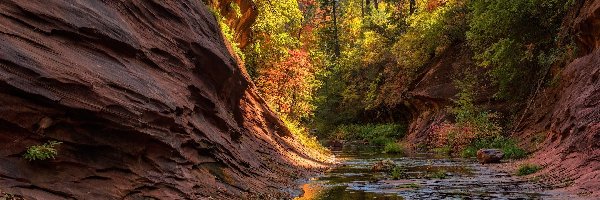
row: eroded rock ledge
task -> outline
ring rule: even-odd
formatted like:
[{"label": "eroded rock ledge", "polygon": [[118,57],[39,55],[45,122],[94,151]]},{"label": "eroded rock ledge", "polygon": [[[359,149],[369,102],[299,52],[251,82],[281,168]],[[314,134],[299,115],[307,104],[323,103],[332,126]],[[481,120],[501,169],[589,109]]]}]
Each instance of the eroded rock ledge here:
[{"label": "eroded rock ledge", "polygon": [[[213,16],[199,0],[168,1],[152,0],[122,1],[2,0],[0,6],[0,144],[0,191],[23,195],[28,198],[45,199],[136,199],[147,197],[161,199],[244,198],[264,196],[283,197],[290,195],[279,189],[290,186],[290,174],[302,176],[304,167],[319,167],[321,163],[309,155],[301,153],[300,146],[289,139],[289,133],[257,94],[227,49]],[[28,162],[21,157],[28,146],[44,143],[49,140],[62,141],[57,159],[38,162]]]}]

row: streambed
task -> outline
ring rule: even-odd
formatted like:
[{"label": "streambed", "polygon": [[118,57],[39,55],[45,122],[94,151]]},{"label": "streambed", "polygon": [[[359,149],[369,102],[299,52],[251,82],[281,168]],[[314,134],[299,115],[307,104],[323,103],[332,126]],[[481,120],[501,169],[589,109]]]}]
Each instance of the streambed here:
[{"label": "streambed", "polygon": [[[504,172],[499,171],[488,165],[482,165],[473,159],[468,159],[437,157],[431,154],[419,154],[411,156],[406,156],[383,154],[370,147],[347,146],[339,150],[333,152],[341,164],[320,176],[313,178],[302,186],[303,193],[297,200],[342,200],[377,199],[390,200],[413,199],[563,199],[559,194],[546,192],[550,188]],[[377,162],[388,159],[403,168],[402,178],[394,180],[389,172],[375,172],[371,170],[372,165]]]}]

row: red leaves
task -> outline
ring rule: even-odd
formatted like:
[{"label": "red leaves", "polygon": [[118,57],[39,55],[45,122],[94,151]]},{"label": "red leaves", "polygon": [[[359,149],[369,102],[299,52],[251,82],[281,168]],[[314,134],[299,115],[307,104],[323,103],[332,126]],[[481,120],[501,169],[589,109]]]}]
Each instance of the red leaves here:
[{"label": "red leaves", "polygon": [[259,71],[260,75],[257,81],[257,83],[268,103],[277,111],[292,117],[299,117],[312,111],[312,106],[310,102],[315,85],[314,68],[310,61],[309,54],[303,50],[290,50],[288,57],[281,62],[274,63],[271,67],[266,67]]}]

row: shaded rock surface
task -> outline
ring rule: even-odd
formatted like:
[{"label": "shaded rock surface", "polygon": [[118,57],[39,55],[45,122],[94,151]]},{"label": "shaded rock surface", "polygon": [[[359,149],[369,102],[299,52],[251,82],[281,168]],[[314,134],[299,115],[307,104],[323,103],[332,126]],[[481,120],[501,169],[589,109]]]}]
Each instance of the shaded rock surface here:
[{"label": "shaded rock surface", "polygon": [[[302,176],[306,167],[321,167],[315,153],[305,150],[291,139],[291,135],[258,95],[246,75],[227,49],[213,16],[202,2],[193,0],[169,1],[147,0],[124,1],[2,0],[0,6],[0,144],[0,191],[23,195],[28,199],[201,199],[206,198],[227,199],[289,196],[282,188],[291,187],[290,174]],[[21,157],[28,146],[41,144],[49,140],[62,141],[56,159],[39,162],[28,162]]]},{"label": "shaded rock surface", "polygon": [[566,66],[560,75],[560,81],[557,87],[545,89],[533,104],[523,123],[514,135],[521,138],[525,144],[537,150],[532,159],[528,161],[545,166],[540,172],[544,175],[542,181],[551,185],[578,193],[589,198],[600,198],[600,129],[600,45],[600,33],[600,1],[594,1],[579,1],[584,2],[572,21],[573,34],[577,36],[581,56]]},{"label": "shaded rock surface", "polygon": [[502,159],[504,157],[504,153],[501,150],[497,149],[479,149],[476,154],[478,161],[481,163],[499,163]]}]

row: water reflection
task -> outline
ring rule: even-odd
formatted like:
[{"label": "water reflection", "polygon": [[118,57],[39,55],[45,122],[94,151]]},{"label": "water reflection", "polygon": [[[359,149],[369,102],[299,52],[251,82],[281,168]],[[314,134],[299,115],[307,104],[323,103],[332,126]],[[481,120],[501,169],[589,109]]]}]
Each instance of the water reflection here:
[{"label": "water reflection", "polygon": [[[342,164],[321,176],[301,186],[305,194],[295,199],[300,200],[333,200],[386,199],[392,200],[401,199],[540,199],[546,196],[541,192],[541,186],[523,180],[519,177],[515,177],[508,174],[499,172],[481,165],[470,159],[455,159],[438,157],[428,154],[413,155],[406,157],[399,155],[383,154],[371,147],[367,148],[354,146],[334,152]],[[402,167],[405,174],[401,180],[393,180],[389,172],[372,172],[371,167],[373,163],[390,158],[398,166]]]}]

